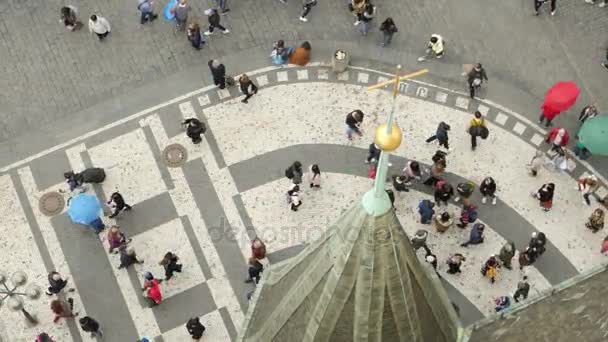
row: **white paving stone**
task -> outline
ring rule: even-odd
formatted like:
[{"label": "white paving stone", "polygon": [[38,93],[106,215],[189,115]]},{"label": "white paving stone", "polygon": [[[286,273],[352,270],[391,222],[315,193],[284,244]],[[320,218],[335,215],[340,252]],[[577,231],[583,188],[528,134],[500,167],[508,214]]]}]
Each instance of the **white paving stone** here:
[{"label": "white paving stone", "polygon": [[269,81],[267,75],[261,75],[256,78],[256,82],[259,87],[262,87],[267,85]]},{"label": "white paving stone", "polygon": [[166,191],[166,188],[155,160],[142,128],[112,139],[88,150],[93,166],[102,167],[106,170],[106,179],[101,185],[106,196],[117,190],[121,192],[128,203],[138,203]]},{"label": "white paving stone", "polygon": [[479,104],[477,110],[478,111],[484,116],[488,116],[487,115],[489,111],[489,107],[482,104]]},{"label": "white paving stone", "polygon": [[508,116],[501,112],[500,111],[497,115],[495,121],[499,124],[504,126],[508,119]]},{"label": "white paving stone", "polygon": [[606,187],[602,186],[594,193],[601,198],[605,198],[608,193],[608,191]]},{"label": "white paving stone", "polygon": [[288,75],[287,71],[276,72],[277,80],[277,82],[287,82],[288,80]]},{"label": "white paving stone", "polygon": [[530,141],[535,145],[538,146],[544,141],[544,137],[540,135],[535,133],[531,139]]},{"label": "white paving stone", "polygon": [[205,95],[200,96],[197,98],[198,100],[199,105],[202,107],[206,106],[211,103],[210,102],[209,96],[205,94]]},{"label": "white paving stone", "polygon": [[420,86],[416,89],[416,95],[419,97],[423,98],[427,98],[428,96],[428,88]]},{"label": "white paving stone", "polygon": [[231,96],[229,90],[227,89],[217,89],[217,93],[220,100],[222,100],[230,97]]},{"label": "white paving stone", "polygon": [[[227,342],[231,341],[230,337],[225,327],[219,311],[215,310],[203,316],[199,317],[200,321],[206,328],[204,335],[200,340],[200,342]],[[192,341],[192,339],[188,333],[184,323],[184,324],[173,329],[163,334],[163,340],[167,342],[179,342]]]},{"label": "white paving stone", "polygon": [[329,73],[327,69],[318,69],[318,79],[323,80],[328,80],[329,76]]},{"label": "white paving stone", "polygon": [[357,77],[357,81],[358,83],[362,83],[367,84],[369,81],[369,73],[359,72]]},{"label": "white paving stone", "polygon": [[435,98],[436,101],[441,103],[445,103],[447,102],[448,94],[444,92],[438,91],[437,92]]},{"label": "white paving stone", "polygon": [[297,70],[297,76],[298,80],[308,80],[309,76],[308,75],[308,71],[307,69],[303,69],[301,70]]},{"label": "white paving stone", "polygon": [[467,110],[468,108],[469,103],[469,99],[464,97],[458,96],[456,99],[455,105],[460,108]]},{"label": "white paving stone", "polygon": [[342,81],[348,81],[349,79],[349,74],[351,74],[347,71],[336,74],[338,75],[337,76],[337,80]]},{"label": "white paving stone", "polygon": [[512,130],[517,133],[517,134],[522,135],[526,128],[526,126],[519,122],[518,123],[517,121]]}]

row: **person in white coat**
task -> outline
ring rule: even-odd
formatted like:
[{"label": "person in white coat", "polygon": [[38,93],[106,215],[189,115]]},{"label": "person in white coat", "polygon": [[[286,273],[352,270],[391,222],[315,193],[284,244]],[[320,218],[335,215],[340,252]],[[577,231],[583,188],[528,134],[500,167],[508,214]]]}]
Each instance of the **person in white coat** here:
[{"label": "person in white coat", "polygon": [[90,17],[88,25],[90,33],[95,33],[98,37],[101,42],[110,32],[111,28],[109,22],[103,17],[94,14]]}]

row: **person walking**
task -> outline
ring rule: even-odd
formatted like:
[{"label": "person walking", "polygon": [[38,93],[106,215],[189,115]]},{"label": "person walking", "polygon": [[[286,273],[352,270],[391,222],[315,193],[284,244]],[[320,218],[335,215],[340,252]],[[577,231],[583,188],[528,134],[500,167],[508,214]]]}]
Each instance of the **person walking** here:
[{"label": "person walking", "polygon": [[202,337],[206,329],[206,327],[201,323],[199,318],[197,317],[193,317],[188,320],[188,321],[186,325],[186,328],[188,332],[194,341],[199,341]]},{"label": "person walking", "polygon": [[[58,294],[67,286],[68,279],[63,279],[61,275],[57,271],[53,271],[48,274],[47,278],[49,283],[49,287],[47,288],[46,295],[50,296]],[[67,292],[74,292],[76,289],[70,288]]]},{"label": "person walking", "polygon": [[513,296],[514,300],[519,303],[521,297],[523,300],[527,299],[530,288],[530,284],[527,282],[528,278],[527,276],[523,276],[522,280],[517,284],[517,288]]},{"label": "person walking", "polygon": [[488,78],[485,70],[480,63],[476,63],[471,71],[467,74],[467,81],[469,86],[470,94],[470,98],[473,99],[475,95],[476,90],[480,88],[484,80],[487,82]]},{"label": "person walking", "polygon": [[258,284],[261,278],[261,275],[264,269],[263,265],[259,262],[259,260],[253,257],[250,257],[248,263],[249,263],[248,272],[248,277],[245,281],[245,283],[248,283],[255,282],[255,284]]},{"label": "person walking", "polygon": [[603,255],[608,256],[608,236],[606,236],[603,241],[601,246],[600,253]]},{"label": "person walking", "polygon": [[537,175],[541,168],[545,163],[545,157],[544,152],[540,150],[536,150],[535,155],[531,160],[529,164],[529,170],[531,175],[535,177]]},{"label": "person walking", "polygon": [[454,200],[457,202],[459,202],[461,198],[463,200],[463,204],[470,204],[469,200],[473,193],[475,188],[475,184],[467,181],[468,182],[464,182],[458,183],[456,189],[457,195]]},{"label": "person walking", "polygon": [[213,60],[209,60],[208,65],[209,68],[212,74],[213,80],[215,85],[220,89],[224,89],[226,86],[226,70],[224,65],[214,58]]},{"label": "person walking", "polygon": [[317,0],[302,0],[303,9],[302,13],[299,18],[299,20],[303,22],[307,22],[308,20],[306,17],[309,13],[312,7],[316,6],[317,4]]},{"label": "person walking", "polygon": [[580,124],[579,125],[579,126],[583,124],[586,120],[595,118],[599,114],[595,105],[586,105],[582,110],[579,116],[578,120]]},{"label": "person walking", "polygon": [[127,246],[123,244],[119,248],[120,259],[120,263],[118,267],[118,269],[127,268],[134,264],[143,264],[144,261],[138,259],[135,250],[132,248],[127,248]]},{"label": "person walking", "polygon": [[36,341],[34,342],[55,342],[57,341],[53,340],[51,336],[44,332],[43,332],[38,335],[37,334]]},{"label": "person walking", "polygon": [[197,49],[195,50],[200,50],[205,42],[202,37],[200,30],[200,26],[196,23],[192,23],[188,26],[187,33],[187,37],[191,44],[193,48]]},{"label": "person walking", "polygon": [[321,172],[319,167],[318,164],[314,164],[309,167],[309,171],[307,174],[307,179],[310,186],[310,188],[320,188],[321,186]]},{"label": "person walking", "polygon": [[591,175],[578,178],[577,184],[578,190],[582,193],[583,201],[589,207],[591,204],[590,196],[598,190],[600,186],[600,183],[595,175]]},{"label": "person walking", "polygon": [[417,161],[413,160],[409,160],[403,170],[403,173],[406,178],[405,181],[405,185],[410,187],[412,179],[413,180],[418,180],[418,182],[421,178],[421,174],[420,167]]},{"label": "person walking", "polygon": [[457,224],[458,227],[464,229],[469,224],[467,223],[472,223],[476,220],[478,216],[477,207],[473,204],[468,203],[470,204],[463,204],[463,207],[461,211],[461,216],[459,219],[460,223]]},{"label": "person walking", "polygon": [[512,269],[511,262],[513,257],[514,257],[516,249],[514,243],[511,241],[507,241],[502,247],[499,253],[499,258],[505,268],[509,269],[510,270]]},{"label": "person walking", "polygon": [[429,143],[435,140],[438,140],[440,148],[442,145],[448,152],[449,150],[448,138],[448,133],[450,130],[450,126],[444,122],[442,122],[444,121],[440,122],[436,130],[435,134],[426,139],[426,142]]},{"label": "person walking", "polygon": [[128,205],[125,201],[122,195],[117,191],[110,195],[110,200],[106,203],[109,205],[113,208],[113,213],[108,217],[111,218],[115,218],[122,210],[129,211],[132,209],[132,206]]},{"label": "person walking", "polygon": [[437,34],[432,34],[428,43],[427,42],[427,47],[425,51],[425,55],[418,58],[418,62],[425,61],[429,56],[434,55],[438,59],[442,58],[444,54],[444,41],[441,35]]},{"label": "person walking", "polygon": [[55,315],[53,322],[56,323],[62,318],[73,318],[78,316],[79,312],[73,312],[73,306],[74,302],[72,298],[67,298],[67,302],[62,299],[56,299],[51,301],[50,306],[51,310]]},{"label": "person walking", "polygon": [[409,192],[409,189],[408,189],[405,181],[407,177],[400,175],[394,175],[392,176],[393,182],[393,186],[395,190],[399,193],[404,192]]},{"label": "person walking", "polygon": [[205,124],[196,118],[189,118],[182,121],[182,125],[186,127],[186,134],[191,140],[194,145],[199,144],[203,141],[201,135],[205,134],[206,128]]},{"label": "person walking", "polygon": [[217,9],[222,15],[226,15],[230,10],[227,5],[228,1],[229,0],[212,0],[213,6],[213,8]]},{"label": "person walking", "polygon": [[140,22],[142,25],[146,23],[148,21],[152,22],[154,20],[158,17],[158,15],[154,13],[153,6],[154,2],[151,0],[138,0],[138,3],[137,8],[140,12],[141,14],[140,18]]},{"label": "person walking", "polygon": [[245,74],[243,74],[239,79],[240,88],[241,92],[245,95],[245,98],[240,102],[244,103],[248,103],[248,99],[258,92],[258,88],[249,77]]},{"label": "person walking", "polygon": [[[534,0],[535,16],[539,16],[540,12],[541,11],[539,11],[542,5],[549,0]],[[551,12],[552,17],[555,14],[556,10],[556,4],[557,0],[550,0]]]},{"label": "person walking", "polygon": [[562,127],[555,127],[549,132],[546,138],[546,142],[551,144],[552,146],[551,150],[557,152],[568,144],[569,139],[569,135],[566,129]]},{"label": "person walking", "polygon": [[596,233],[604,227],[604,219],[605,215],[604,211],[600,208],[596,208],[585,224],[585,226],[589,229],[594,233]]},{"label": "person walking", "polygon": [[447,261],[448,267],[447,273],[452,274],[461,273],[461,269],[460,268],[462,264],[466,259],[463,255],[459,253],[455,253],[449,257]]},{"label": "person walking", "polygon": [[495,312],[497,312],[497,313],[509,308],[511,304],[511,301],[509,296],[500,296],[494,299],[495,306]]},{"label": "person walking", "polygon": [[256,237],[252,240],[251,245],[251,251],[252,257],[253,257],[259,260],[262,259],[266,258],[266,247],[264,243],[259,237]]},{"label": "person walking", "polygon": [[553,109],[547,107],[543,104],[541,107],[542,111],[539,117],[539,124],[541,124],[545,121],[545,127],[548,127],[552,125],[552,121],[556,116],[560,114],[560,112]]},{"label": "person walking", "polygon": [[100,41],[107,37],[111,30],[110,24],[104,17],[93,14],[90,17],[88,24],[89,32],[91,33],[95,33]]},{"label": "person walking", "polygon": [[469,240],[461,244],[460,246],[465,247],[467,247],[472,244],[480,244],[484,242],[484,235],[485,225],[480,223],[477,223],[473,225],[473,226],[470,233]]},{"label": "person walking", "polygon": [[172,7],[170,11],[174,16],[177,30],[185,30],[189,12],[192,10],[187,0],[178,0],[178,2]]},{"label": "person walking", "polygon": [[175,271],[176,272],[182,273],[182,264],[178,264],[179,257],[171,252],[167,252],[159,263],[164,268],[165,272],[165,279],[166,281],[170,280],[173,276]]},{"label": "person walking", "polygon": [[290,205],[290,209],[295,212],[301,206],[302,202],[301,198],[300,197],[300,189],[298,185],[294,183],[288,191],[287,190],[288,204]]},{"label": "person walking", "polygon": [[471,148],[474,152],[477,146],[477,137],[481,137],[482,139],[486,139],[488,135],[488,130],[486,126],[485,120],[480,112],[476,111],[474,115],[469,124],[467,131],[471,136]]},{"label": "person walking", "polygon": [[375,15],[375,6],[371,4],[370,0],[367,0],[363,14],[359,17],[360,24],[359,27],[360,33],[364,36],[368,34],[369,30],[370,23],[373,19]]},{"label": "person walking", "polygon": [[358,135],[360,138],[363,134],[359,126],[362,124],[364,118],[364,114],[361,110],[357,109],[347,114],[345,121],[346,127],[346,135],[348,140],[352,140],[353,133]]},{"label": "person walking", "polygon": [[534,248],[538,252],[536,256],[538,257],[544,253],[546,249],[546,245],[547,241],[545,234],[542,232],[534,232],[531,234],[531,238],[529,242],[529,248]]},{"label": "person walking", "polygon": [[398,32],[398,29],[395,24],[392,18],[388,16],[385,20],[380,26],[380,31],[383,32],[383,41],[381,46],[385,47],[389,45],[391,43],[393,35]]},{"label": "person walking", "polygon": [[221,32],[225,34],[230,33],[230,31],[220,24],[221,17],[220,16],[217,10],[213,9],[209,9],[204,12],[208,16],[208,20],[209,26],[208,30],[203,33],[208,36],[209,36],[213,34],[215,28],[218,28]]},{"label": "person walking", "polygon": [[495,256],[495,255],[492,254],[486,262],[482,268],[481,272],[485,277],[489,278],[492,284],[495,283],[496,278],[498,273],[498,269],[500,265],[498,261]]},{"label": "person walking", "polygon": [[536,192],[531,195],[539,200],[540,205],[545,212],[549,211],[552,207],[552,202],[554,194],[555,188],[555,183],[546,183]]},{"label": "person walking", "polygon": [[372,163],[373,164],[377,163],[379,159],[381,154],[381,150],[378,145],[374,144],[376,143],[371,143],[368,148],[368,153],[366,158],[365,163],[368,164]]},{"label": "person walking", "polygon": [[444,203],[447,208],[448,202],[454,193],[453,187],[443,179],[436,183],[435,188],[434,196],[435,202],[439,208],[442,202]]},{"label": "person walking", "polygon": [[113,225],[108,231],[106,238],[107,238],[109,246],[108,253],[118,253],[118,250],[121,246],[126,245],[132,241],[132,239],[127,239],[124,233],[120,231],[119,225]]},{"label": "person walking", "polygon": [[302,183],[303,172],[302,169],[302,164],[298,161],[294,161],[285,171],[285,175],[288,179],[292,180],[292,183],[297,185]]},{"label": "person walking", "polygon": [[144,296],[148,301],[151,307],[161,304],[162,300],[162,295],[160,286],[161,280],[155,279],[151,272],[144,272],[144,282],[143,286],[142,291],[144,291]]},{"label": "person walking", "polygon": [[492,177],[486,177],[482,182],[479,189],[482,195],[482,204],[486,204],[487,200],[488,197],[492,199],[492,205],[496,205],[497,199],[496,194],[497,186],[496,188],[496,183]]},{"label": "person walking", "polygon": [[425,251],[425,255],[427,255],[432,254],[430,249],[429,248],[426,243],[428,236],[428,231],[427,231],[423,229],[420,229],[415,232],[415,234],[411,239],[412,246],[414,249],[416,251],[422,247]]},{"label": "person walking", "polygon": [[353,24],[355,26],[359,25],[361,22],[361,18],[363,14],[365,11],[367,3],[367,0],[351,0],[351,2],[348,6],[351,13],[355,16],[356,20]]},{"label": "person walking", "polygon": [[90,333],[91,338],[97,338],[101,339],[103,336],[103,331],[101,330],[99,322],[89,316],[85,316],[81,318],[80,317],[79,322],[82,330]]},{"label": "person walking", "polygon": [[77,14],[78,13],[76,7],[69,5],[61,8],[60,13],[60,20],[69,31],[74,31],[78,29],[82,26],[82,22],[78,21]]}]

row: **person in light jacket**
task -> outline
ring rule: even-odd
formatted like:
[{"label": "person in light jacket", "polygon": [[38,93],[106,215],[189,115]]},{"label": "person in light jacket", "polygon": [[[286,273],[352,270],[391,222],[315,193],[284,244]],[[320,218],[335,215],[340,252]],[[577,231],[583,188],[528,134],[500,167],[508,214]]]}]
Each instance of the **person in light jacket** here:
[{"label": "person in light jacket", "polygon": [[309,171],[307,175],[307,178],[310,185],[310,188],[320,188],[321,184],[321,172],[319,167],[318,164],[314,164],[309,167]]},{"label": "person in light jacket", "polygon": [[88,25],[90,33],[95,33],[100,41],[101,41],[110,33],[111,29],[109,22],[103,17],[94,14],[90,17]]},{"label": "person in light jacket", "polygon": [[245,96],[245,98],[240,102],[247,103],[248,103],[249,98],[250,98],[255,94],[257,94],[258,90],[258,88],[249,77],[245,74],[244,74],[239,78],[239,82],[241,91]]}]

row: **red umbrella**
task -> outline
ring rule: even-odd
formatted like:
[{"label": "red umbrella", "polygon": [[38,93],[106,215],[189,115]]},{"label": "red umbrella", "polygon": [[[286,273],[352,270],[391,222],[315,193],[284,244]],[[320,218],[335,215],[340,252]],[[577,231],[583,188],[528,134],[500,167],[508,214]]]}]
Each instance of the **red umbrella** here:
[{"label": "red umbrella", "polygon": [[547,93],[545,99],[541,107],[543,110],[544,116],[550,119],[554,118],[555,116],[571,107],[575,103],[580,91],[574,82],[569,81],[567,82],[557,82]]}]

